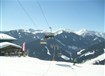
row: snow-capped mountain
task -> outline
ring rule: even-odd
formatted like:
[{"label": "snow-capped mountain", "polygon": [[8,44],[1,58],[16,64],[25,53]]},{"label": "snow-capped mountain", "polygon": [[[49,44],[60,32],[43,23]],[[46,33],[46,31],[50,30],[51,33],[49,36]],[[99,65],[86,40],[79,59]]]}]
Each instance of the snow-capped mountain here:
[{"label": "snow-capped mountain", "polygon": [[[42,39],[44,36],[44,34],[32,29],[26,30],[21,29],[17,30],[13,30],[7,31],[2,32],[16,38],[18,40],[16,41],[14,42],[21,45],[23,42],[29,42],[35,40]],[[37,34],[37,32],[38,32],[38,33]]]},{"label": "snow-capped mountain", "polygon": [[84,29],[82,29],[78,31],[75,33],[83,37],[88,36],[94,36],[101,37],[105,39],[105,33],[95,32],[96,31],[91,31]]},{"label": "snow-capped mountain", "polygon": [[31,29],[25,30],[23,31],[27,32],[32,33],[34,34],[44,32],[43,30],[36,30],[29,28]]},{"label": "snow-capped mountain", "polygon": [[[104,36],[105,33],[104,32],[99,38],[99,34],[98,36],[97,33],[93,31],[91,32],[84,30],[85,32],[82,32],[81,35],[79,31],[79,33],[76,33],[70,30],[59,30],[56,32],[55,32],[56,34],[54,38],[47,40],[47,45],[41,45],[40,43],[41,41],[44,37],[44,33],[40,31],[31,29],[27,30],[20,29],[18,30],[14,30],[2,32],[5,33],[16,38],[18,40],[13,43],[16,43],[20,45],[22,45],[23,42],[26,42],[26,47],[28,51],[29,55],[29,56],[34,57],[35,57],[46,60],[51,60],[53,57],[54,52],[55,54],[55,58],[53,59],[63,61],[68,61],[72,62],[74,58],[78,57],[76,56],[81,56],[85,54],[81,52],[85,51],[87,54],[84,55],[93,54],[95,55],[98,53],[90,52],[89,53],[89,49],[87,53],[86,50],[87,47],[88,48],[95,45],[97,46],[99,46],[95,44],[98,44],[105,41],[105,40],[102,36],[101,38],[102,35]],[[81,57],[79,62],[82,62],[84,60],[89,59],[87,58],[82,59],[82,57]],[[77,54],[77,52],[80,53],[82,54]],[[89,56],[91,57],[90,59],[94,57]],[[85,49],[84,51],[81,49]],[[85,33],[86,31],[88,33]],[[70,60],[67,60],[68,59]]]},{"label": "snow-capped mountain", "polygon": [[59,29],[55,31],[54,32],[55,35],[62,34],[60,33],[66,32],[71,33],[69,32],[74,32],[74,31],[70,29],[66,29],[63,28]]}]

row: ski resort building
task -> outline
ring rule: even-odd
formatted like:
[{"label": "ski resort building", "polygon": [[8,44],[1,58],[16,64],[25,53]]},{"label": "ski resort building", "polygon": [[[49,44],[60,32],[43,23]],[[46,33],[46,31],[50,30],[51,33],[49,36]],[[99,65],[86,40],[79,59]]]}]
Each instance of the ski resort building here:
[{"label": "ski resort building", "polygon": [[11,43],[17,39],[15,38],[5,34],[0,33],[0,56],[21,56],[23,53],[22,47],[19,45],[13,43]]}]

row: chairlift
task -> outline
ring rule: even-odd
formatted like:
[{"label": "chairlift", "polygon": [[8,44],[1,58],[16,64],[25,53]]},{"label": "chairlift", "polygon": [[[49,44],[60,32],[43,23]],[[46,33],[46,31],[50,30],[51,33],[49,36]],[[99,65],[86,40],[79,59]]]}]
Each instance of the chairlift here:
[{"label": "chairlift", "polygon": [[49,33],[45,33],[45,37],[43,38],[48,39],[49,39],[54,37],[54,33],[47,32]]},{"label": "chairlift", "polygon": [[46,45],[47,44],[47,40],[53,38],[54,37],[54,33],[50,32],[45,32],[44,35],[44,37],[40,42],[41,45]]},{"label": "chairlift", "polygon": [[41,45],[46,45],[47,44],[47,40],[53,38],[54,37],[54,33],[47,32],[49,33],[45,33],[44,36],[44,37],[40,42]]},{"label": "chairlift", "polygon": [[44,39],[43,38],[40,42],[41,45],[46,45],[47,43],[48,42]]},{"label": "chairlift", "polygon": [[54,33],[52,33],[52,27],[49,27],[50,31],[51,32],[46,32],[45,35],[44,39],[45,38],[46,39],[53,38],[54,37]]}]

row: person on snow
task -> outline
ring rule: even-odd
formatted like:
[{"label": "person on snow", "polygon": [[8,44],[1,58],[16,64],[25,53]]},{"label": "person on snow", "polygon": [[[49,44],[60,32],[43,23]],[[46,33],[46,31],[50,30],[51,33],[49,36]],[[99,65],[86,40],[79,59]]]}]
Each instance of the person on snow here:
[{"label": "person on snow", "polygon": [[73,64],[74,66],[77,62],[77,59],[75,59],[77,58],[73,59]]}]

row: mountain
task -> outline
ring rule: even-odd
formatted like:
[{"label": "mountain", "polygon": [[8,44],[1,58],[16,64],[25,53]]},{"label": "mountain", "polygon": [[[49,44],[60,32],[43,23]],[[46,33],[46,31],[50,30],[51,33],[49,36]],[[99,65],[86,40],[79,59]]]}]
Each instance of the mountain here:
[{"label": "mountain", "polygon": [[39,31],[36,31],[31,29],[27,30],[19,29],[20,30],[16,30],[4,31],[3,33],[7,34],[16,38],[17,40],[13,43],[16,43],[22,45],[23,42],[26,42],[27,43],[31,41],[40,39],[44,37],[44,34],[42,33],[38,32],[40,33],[34,33]]},{"label": "mountain", "polygon": [[87,40],[84,41],[89,42],[87,43],[91,46],[98,43],[103,42],[105,39],[105,33],[95,32],[96,31],[91,31],[84,29],[82,29],[79,31],[75,33],[78,34],[80,36],[81,36]]},{"label": "mountain", "polygon": [[[26,42],[26,47],[28,51],[29,56],[34,57],[36,57],[40,59],[48,60],[52,60],[52,59],[60,61],[68,61],[72,62],[74,58],[79,57],[77,56],[81,56],[85,53],[89,52],[91,50],[87,50],[87,48],[94,47],[98,50],[97,48],[98,44],[99,44],[105,41],[104,34],[105,36],[105,33],[101,33],[92,31],[83,30],[79,32],[74,32],[70,30],[59,30],[53,34],[55,35],[54,38],[48,39],[46,42],[48,43],[45,45],[41,45],[40,42],[43,41],[45,35],[43,31],[41,30],[36,30],[32,29],[26,30],[20,29],[18,30],[4,31],[3,33],[7,34],[16,38],[17,40],[17,41],[13,42],[22,46],[23,42]],[[89,58],[87,57],[84,58],[84,55],[83,57],[82,56],[78,62],[82,62],[88,59],[89,59]],[[81,52],[82,49],[83,51],[83,48],[85,52],[79,55],[76,53]],[[97,53],[93,54],[97,57],[98,56]],[[99,50],[101,53],[101,54],[99,53],[100,56],[102,53],[102,49],[101,51]],[[90,56],[90,58],[90,59],[93,58],[95,57]],[[100,47],[103,49],[101,46]],[[54,55],[55,53],[55,57]]]},{"label": "mountain", "polygon": [[82,29],[76,32],[75,33],[83,37],[90,36],[92,36],[95,37],[93,36],[97,37],[95,36],[100,37],[105,39],[105,33],[95,32],[96,31],[91,31],[84,29]]},{"label": "mountain", "polygon": [[81,62],[79,63],[83,62],[90,63],[88,62],[95,64],[99,64],[99,63],[103,64],[101,63],[105,64],[105,56],[104,58],[105,52],[105,41],[104,41],[100,43],[99,43],[85,49],[83,49],[77,52],[78,57],[77,58],[78,62]]}]

